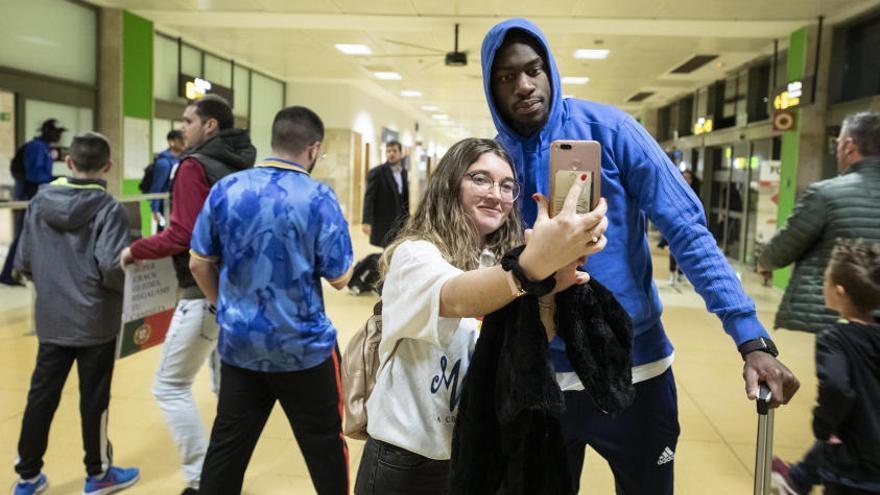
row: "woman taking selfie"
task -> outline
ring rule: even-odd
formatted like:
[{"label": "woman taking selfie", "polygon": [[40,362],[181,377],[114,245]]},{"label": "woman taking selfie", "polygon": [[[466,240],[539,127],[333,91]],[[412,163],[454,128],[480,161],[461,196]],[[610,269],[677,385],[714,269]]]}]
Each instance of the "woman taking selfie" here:
[{"label": "woman taking selfie", "polygon": [[495,262],[523,242],[520,218],[515,204],[520,190],[509,156],[495,141],[484,139],[464,139],[449,149],[430,178],[421,203],[396,240],[386,250],[381,263],[384,275],[382,336],[379,346],[379,370],[374,388],[366,406],[368,438],[358,472],[355,495],[444,494],[448,489],[452,437],[462,385],[479,333],[479,317],[499,310],[540,282],[556,279],[553,292],[542,298],[542,305],[552,302],[552,294],[589,280],[588,274],[576,270],[585,258],[602,250],[606,242],[603,235],[607,226],[604,201],[592,212],[578,216],[575,203],[586,179],[583,175],[571,189],[565,208],[554,218],[548,218],[545,198],[526,198],[522,201],[538,201],[540,214],[524,251],[519,256],[520,275],[505,271]]}]

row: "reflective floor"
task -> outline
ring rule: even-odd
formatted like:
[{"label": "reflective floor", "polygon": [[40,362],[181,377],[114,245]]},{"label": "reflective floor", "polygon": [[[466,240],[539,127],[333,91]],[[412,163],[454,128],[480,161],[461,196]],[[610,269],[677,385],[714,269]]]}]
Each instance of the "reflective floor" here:
[{"label": "reflective floor", "polygon": [[[682,433],[676,455],[676,494],[751,494],[756,422],[754,405],[745,399],[741,374],[742,363],[730,339],[723,333],[719,320],[706,312],[703,302],[686,282],[677,288],[669,287],[666,254],[658,251],[655,257],[655,275],[665,307],[663,322],[677,350],[674,367],[677,382]],[[114,445],[115,463],[122,466],[136,466],[142,469],[142,480],[126,494],[177,494],[184,488],[176,451],[149,388],[159,357],[158,347],[117,362],[110,413],[110,437]],[[37,346],[36,338],[29,336],[31,293],[26,289],[0,288],[0,466],[0,492],[10,489],[15,479],[13,468],[22,413]],[[306,468],[282,411],[276,407],[264,431],[247,472],[244,494],[314,494]],[[782,331],[771,334],[782,352],[782,359],[802,381],[802,390],[793,402],[776,415],[775,453],[787,459],[797,458],[811,442],[810,417],[815,390],[812,335]],[[75,369],[65,388],[64,395],[53,424],[45,469],[51,484],[48,493],[71,494],[82,492],[83,472]],[[370,296],[356,297],[327,288],[325,292],[329,314],[339,330],[342,348],[370,312],[375,299]],[[613,480],[605,462],[593,452],[588,453],[582,481],[582,493],[613,494]],[[743,273],[743,281],[749,294],[755,298],[762,322],[771,326],[780,291],[762,286],[755,276]],[[216,402],[209,385],[207,371],[203,370],[194,389],[203,418],[210,424]],[[362,442],[350,440],[352,484],[362,450]],[[363,235],[353,230],[358,260],[371,251]]]}]

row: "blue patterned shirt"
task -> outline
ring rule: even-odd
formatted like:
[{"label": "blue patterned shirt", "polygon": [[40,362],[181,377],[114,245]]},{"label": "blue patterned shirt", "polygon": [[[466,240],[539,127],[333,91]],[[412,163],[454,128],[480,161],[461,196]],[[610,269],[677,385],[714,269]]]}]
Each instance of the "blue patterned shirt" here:
[{"label": "blue patterned shirt", "polygon": [[313,179],[299,164],[278,159],[268,159],[253,168],[225,177],[213,187],[195,224],[191,244],[193,256],[218,262],[220,271],[217,319],[221,329],[218,348],[223,361],[229,365],[264,372],[298,371],[319,365],[328,358],[336,345],[336,330],[325,313],[321,282],[322,277],[332,281],[346,275],[354,260],[348,226],[332,188]]}]

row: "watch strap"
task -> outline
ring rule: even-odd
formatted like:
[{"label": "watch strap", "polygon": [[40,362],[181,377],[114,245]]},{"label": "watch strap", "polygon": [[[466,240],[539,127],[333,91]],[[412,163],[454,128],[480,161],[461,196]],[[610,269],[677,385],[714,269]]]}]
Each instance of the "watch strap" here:
[{"label": "watch strap", "polygon": [[774,342],[770,339],[766,337],[761,337],[741,343],[737,348],[744,360],[746,355],[752,352],[759,351],[765,352],[775,357],[779,354]]}]

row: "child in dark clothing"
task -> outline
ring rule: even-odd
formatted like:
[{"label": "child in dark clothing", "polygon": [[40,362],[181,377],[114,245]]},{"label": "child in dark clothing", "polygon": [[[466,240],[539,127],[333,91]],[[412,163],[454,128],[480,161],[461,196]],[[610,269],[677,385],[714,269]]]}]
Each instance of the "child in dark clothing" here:
[{"label": "child in dark clothing", "polygon": [[819,383],[818,398],[813,417],[813,431],[818,441],[816,447],[820,473],[827,494],[880,494],[880,323],[873,314],[880,306],[880,243],[869,244],[862,241],[839,241],[833,251],[824,278],[824,297],[827,306],[840,314],[841,321],[818,335],[816,343],[816,366]]},{"label": "child in dark clothing", "polygon": [[107,437],[107,420],[117,335],[121,322],[124,277],[117,256],[129,242],[128,224],[123,207],[106,192],[106,182],[100,178],[111,169],[109,142],[98,133],[84,133],[73,138],[67,163],[74,177],[63,177],[43,186],[29,204],[15,262],[17,270],[33,280],[36,291],[35,320],[39,347],[23,419],[15,469],[19,476],[13,495],[29,495],[46,491],[49,482],[42,470],[52,418],[59,403],[63,387],[72,365],[76,362],[79,379],[81,422],[87,475],[83,495],[104,495],[124,489],[138,481],[139,470],[112,467],[112,448]]}]

